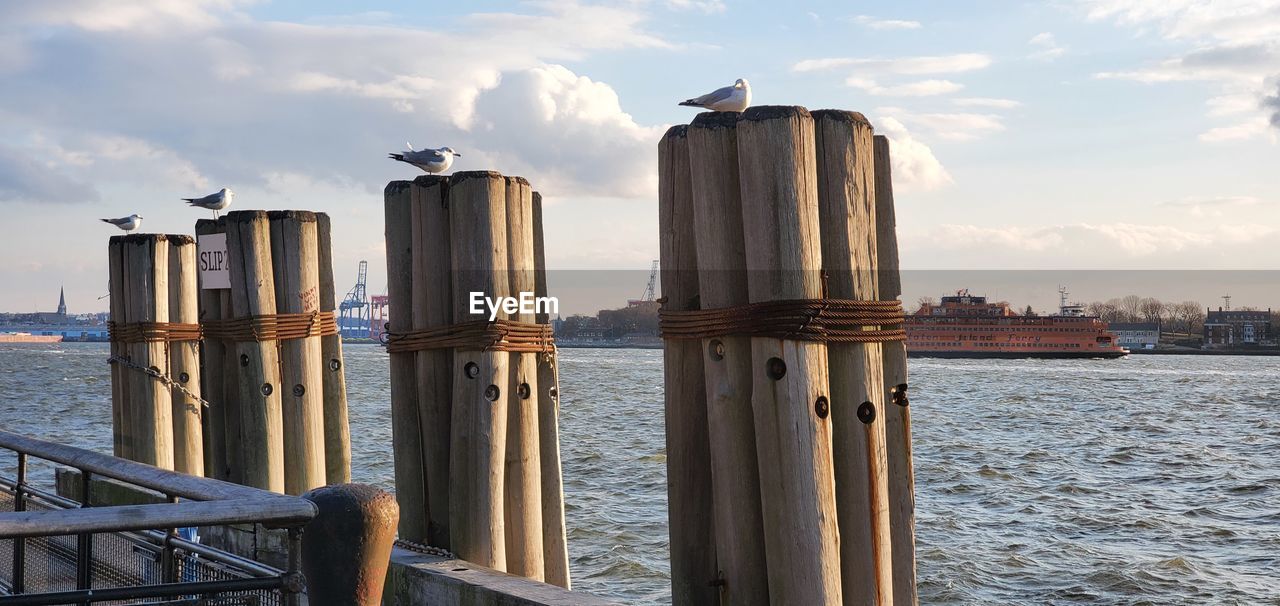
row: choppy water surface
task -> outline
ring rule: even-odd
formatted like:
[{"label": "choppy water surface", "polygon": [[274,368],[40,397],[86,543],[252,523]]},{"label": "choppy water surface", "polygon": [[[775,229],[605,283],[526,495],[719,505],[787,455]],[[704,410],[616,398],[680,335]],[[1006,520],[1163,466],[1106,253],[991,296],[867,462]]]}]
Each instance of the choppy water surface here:
[{"label": "choppy water surface", "polygon": [[[1137,356],[1115,361],[1017,361],[911,360],[912,407],[917,471],[918,547],[921,602],[932,604],[1280,604],[1280,358]],[[660,350],[563,350],[562,354],[562,444],[572,569],[577,588],[637,603],[667,603],[666,523]],[[0,426],[106,452],[110,449],[109,377],[105,344],[21,345],[0,345]],[[392,488],[386,354],[373,345],[347,347],[356,479]]]}]

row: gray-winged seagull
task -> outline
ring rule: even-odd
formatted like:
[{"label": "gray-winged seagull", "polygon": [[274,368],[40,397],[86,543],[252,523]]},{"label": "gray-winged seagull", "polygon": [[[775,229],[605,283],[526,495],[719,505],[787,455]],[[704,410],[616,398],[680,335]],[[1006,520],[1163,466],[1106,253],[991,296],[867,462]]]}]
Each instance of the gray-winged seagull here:
[{"label": "gray-winged seagull", "polygon": [[737,79],[734,85],[721,88],[707,94],[681,102],[679,105],[705,108],[715,111],[742,112],[750,105],[751,99],[750,85],[746,79]]}]

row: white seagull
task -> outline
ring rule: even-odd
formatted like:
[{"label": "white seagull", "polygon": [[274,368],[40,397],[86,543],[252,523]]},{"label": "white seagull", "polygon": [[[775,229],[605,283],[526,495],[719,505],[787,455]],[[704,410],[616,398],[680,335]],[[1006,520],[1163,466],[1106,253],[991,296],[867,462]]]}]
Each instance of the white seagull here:
[{"label": "white seagull", "polygon": [[120,229],[129,232],[139,228],[141,224],[143,217],[135,214],[126,217],[111,219],[100,219],[104,222],[114,225]]},{"label": "white seagull", "polygon": [[434,174],[443,172],[449,169],[455,157],[462,157],[449,146],[434,149],[414,150],[411,144],[405,143],[408,149],[407,153],[389,153],[389,158],[416,166],[428,173]]},{"label": "white seagull", "polygon": [[737,79],[733,86],[724,87],[707,94],[681,102],[679,105],[705,108],[715,111],[742,112],[750,105],[751,99],[750,85],[746,79]]},{"label": "white seagull", "polygon": [[215,219],[218,215],[218,211],[222,210],[230,206],[235,196],[234,192],[228,188],[223,187],[219,192],[199,198],[181,198],[191,206],[208,209],[214,211]]}]

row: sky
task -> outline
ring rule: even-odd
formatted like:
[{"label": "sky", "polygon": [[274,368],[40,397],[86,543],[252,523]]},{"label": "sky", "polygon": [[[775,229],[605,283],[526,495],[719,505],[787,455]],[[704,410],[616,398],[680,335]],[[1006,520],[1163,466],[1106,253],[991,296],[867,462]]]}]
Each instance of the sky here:
[{"label": "sky", "polygon": [[63,285],[71,313],[106,310],[106,242],[115,229],[96,219],[141,213],[145,231],[191,234],[195,220],[209,215],[178,201],[229,186],[237,191],[236,208],[307,208],[333,216],[335,268],[340,293],[353,283],[358,261],[369,260],[371,293],[386,290],[381,189],[391,180],[413,178],[417,169],[385,159],[408,141],[420,148],[448,145],[463,153],[454,170],[490,169],[527,177],[544,196],[548,264],[553,270],[634,269],[636,297],[657,250],[656,147],[668,125],[690,121],[696,112],[676,102],[748,77],[755,103],[861,110],[892,143],[902,267],[915,270],[1140,269],[1266,270],[1280,268],[1280,1],[1062,0],[1051,2],[735,2],[731,0],[669,0],[485,2],[343,2],[304,0],[8,0],[0,7],[0,311],[52,310]]}]

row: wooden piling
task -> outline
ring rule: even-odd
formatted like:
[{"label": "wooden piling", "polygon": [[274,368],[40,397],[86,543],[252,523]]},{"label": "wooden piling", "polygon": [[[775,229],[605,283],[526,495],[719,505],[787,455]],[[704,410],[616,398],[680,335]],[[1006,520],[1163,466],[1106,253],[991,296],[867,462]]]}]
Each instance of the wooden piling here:
[{"label": "wooden piling", "polygon": [[[664,344],[664,414],[665,418],[672,599],[675,606],[713,604],[718,603],[717,562],[713,524],[711,475],[706,394],[699,342],[669,339]],[[685,125],[669,128],[659,143],[659,212],[661,283],[665,310],[697,310],[699,293],[687,130]]]},{"label": "wooden piling", "polygon": [[[892,580],[884,442],[882,357],[880,343],[828,343],[828,355],[837,511],[839,525],[841,578],[845,605],[892,604]],[[826,110],[812,113],[814,118],[823,267],[828,298],[868,301],[876,300],[876,239],[872,127],[860,113]]]},{"label": "wooden piling", "polygon": [[[200,342],[196,341],[169,342],[169,377],[187,391],[174,386],[171,391],[174,452],[174,470],[196,476],[205,476],[203,424],[204,409],[200,401],[187,393],[201,396]],[[169,254],[168,272],[169,322],[195,325],[199,321],[198,304],[198,288],[195,239],[185,235],[167,235]]]},{"label": "wooden piling", "polygon": [[[131,429],[134,445],[133,460],[165,469],[174,469],[172,401],[169,387],[156,378],[135,368],[127,370],[129,381]],[[169,321],[168,275],[169,246],[165,236],[158,234],[125,235],[127,288],[130,292],[126,319],[129,323]],[[131,363],[158,373],[168,373],[166,342],[161,341],[128,343]]]},{"label": "wooden piling", "polygon": [[[319,335],[284,340],[279,343],[281,369],[281,391],[286,494],[300,495],[312,489],[326,484],[322,354]],[[274,288],[276,296],[276,314],[313,314],[313,324],[319,325],[319,284],[317,228],[315,213],[289,210],[269,212]]]},{"label": "wooden piling", "polygon": [[[221,410],[224,427],[224,455],[226,459],[228,481],[245,485],[245,458],[246,442],[242,437],[243,421],[243,407],[241,403],[240,376],[241,368],[238,347],[234,344],[223,341],[222,348],[224,352],[222,370],[223,397],[218,406]],[[233,319],[235,315],[230,288],[217,291],[221,319]],[[220,226],[225,230],[225,215],[218,219]],[[231,238],[228,231],[228,262],[230,263],[230,246]]]},{"label": "wooden piling", "polygon": [[[238,365],[238,395],[240,410],[241,482],[246,485],[276,492],[285,492],[285,472],[280,369],[276,341],[236,341],[234,348]],[[231,297],[233,318],[276,314],[277,310],[271,254],[269,219],[265,211],[232,211],[226,217],[228,255],[230,263]]]},{"label": "wooden piling", "polygon": [[[113,454],[117,457],[132,459],[133,441],[131,429],[131,420],[128,415],[130,398],[128,390],[130,369],[122,362],[129,354],[129,347],[124,342],[112,341],[110,345],[111,355],[116,362],[111,365],[112,391]],[[109,272],[110,314],[111,321],[118,325],[126,322],[129,297],[129,292],[126,286],[126,248],[123,241],[124,236],[112,236],[109,241],[108,250]]]},{"label": "wooden piling", "polygon": [[[884,412],[885,416],[886,452],[894,602],[899,606],[915,606],[918,602],[916,582],[914,535],[914,482],[909,405],[905,393],[899,394],[895,403],[894,392],[907,384],[907,360],[904,340],[883,343]],[[895,300],[901,297],[901,285],[892,181],[889,139],[876,135],[874,142],[875,192],[879,297],[884,300]]]},{"label": "wooden piling", "polygon": [[[414,180],[411,191],[412,255],[413,282],[412,286],[413,328],[420,329],[444,326],[452,324],[451,269],[447,192],[448,177],[423,176]],[[418,414],[427,504],[427,535],[423,538],[428,544],[449,548],[449,468],[452,398],[452,355],[449,349],[429,349],[414,352],[418,395]]]},{"label": "wooden piling", "polygon": [[[340,333],[321,337],[322,372],[326,482],[330,484],[342,484],[351,482],[351,457],[349,419],[346,391],[344,360]],[[336,309],[336,294],[333,268],[330,217],[324,213],[316,213],[317,245],[319,268],[319,308],[322,313],[333,313]]]},{"label": "wooden piling", "polygon": [[[220,339],[204,338],[201,344],[202,367],[201,372],[201,395],[207,402],[215,403],[202,414],[206,477],[224,480],[229,480],[229,471],[226,456],[225,418],[226,402],[224,384],[226,346]],[[198,294],[198,317],[200,322],[222,320],[221,295],[226,289],[203,289],[203,283],[199,279],[200,288]],[[196,221],[197,248],[199,236],[225,232],[225,225],[216,220],[203,219]]]},{"label": "wooden piling", "polygon": [[[465,560],[502,571],[507,569],[504,529],[504,472],[508,411],[504,392],[510,378],[507,352],[458,349],[454,351],[453,396],[450,477],[450,535],[452,551]],[[453,174],[449,194],[450,236],[453,271],[454,320],[460,323],[489,317],[470,314],[471,293],[482,293],[483,297],[495,298],[510,296],[507,272],[506,189],[502,175],[486,171],[466,171]]]},{"label": "wooden piling", "polygon": [[[752,403],[757,443],[771,602],[777,604],[836,604],[841,602],[839,548],[834,487],[826,346],[822,343],[752,337],[753,379]],[[756,106],[743,113],[737,128],[748,287],[750,302],[822,298],[820,238],[818,220],[813,120],[806,108],[786,106]]]},{"label": "wooden piling", "polygon": [[[508,409],[504,496],[507,572],[540,581],[545,579],[539,445],[538,414],[536,398],[538,373],[537,353],[509,353],[509,380],[504,388]],[[524,293],[535,294],[532,207],[532,192],[529,182],[521,177],[505,177],[506,203],[507,277],[510,296],[520,299]],[[508,319],[533,324],[535,317],[531,310],[519,309]]]},{"label": "wooden piling", "polygon": [[[543,547],[546,582],[569,589],[571,585],[568,561],[561,460],[558,426],[559,416],[558,359],[555,353],[537,355],[538,372],[537,395],[540,468],[543,529]],[[535,274],[535,297],[548,297],[548,291],[542,208],[542,195],[538,192],[532,192],[533,251]],[[535,316],[535,322],[546,325],[550,323],[550,314],[544,309],[539,309]]]},{"label": "wooden piling", "polygon": [[[399,530],[401,538],[421,542],[427,540],[429,512],[418,406],[418,395],[415,356],[413,352],[391,352],[390,357],[391,418],[396,494],[400,509]],[[416,311],[412,303],[413,265],[413,231],[411,195],[412,182],[395,181],[388,184],[384,192],[385,228],[387,263],[387,289],[392,312],[389,321],[392,334],[408,332],[413,326]]]},{"label": "wooden piling", "polygon": [[[752,379],[752,344],[748,337],[730,336],[700,340],[705,380],[717,564],[724,583],[720,585],[721,604],[768,604],[769,596],[754,423],[751,407]],[[708,112],[697,115],[688,129],[689,169],[692,187],[692,210],[697,236],[698,286],[702,308],[724,308],[748,303],[736,129],[738,112]]]}]

